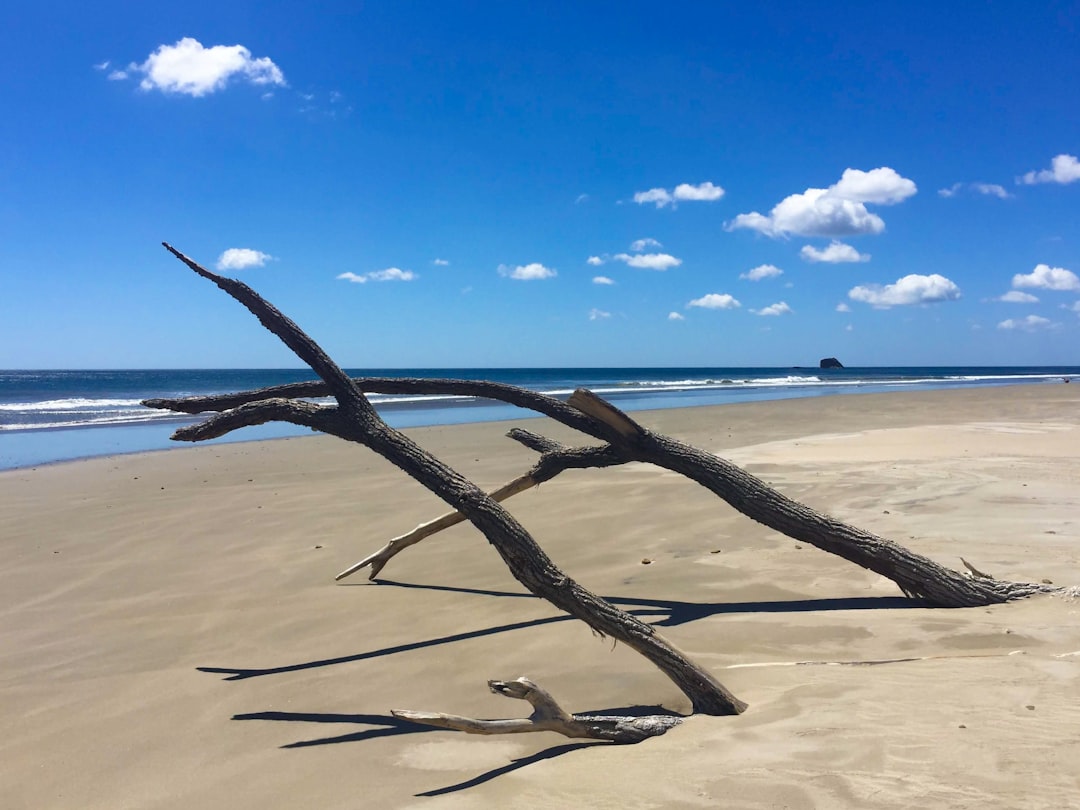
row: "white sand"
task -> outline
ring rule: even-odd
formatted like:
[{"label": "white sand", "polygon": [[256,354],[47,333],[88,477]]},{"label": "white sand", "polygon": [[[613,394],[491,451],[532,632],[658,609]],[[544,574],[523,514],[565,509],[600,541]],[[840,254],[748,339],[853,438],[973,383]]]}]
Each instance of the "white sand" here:
[{"label": "white sand", "polygon": [[[580,583],[642,615],[751,705],[740,717],[694,717],[664,737],[635,746],[594,745],[549,734],[488,738],[399,726],[390,708],[438,710],[477,716],[524,716],[527,706],[488,694],[485,680],[530,675],[574,711],[658,704],[685,712],[686,699],[645,660],[526,594],[475,530],[461,526],[401,554],[382,574],[397,584],[370,585],[360,575],[335,586],[334,573],[445,507],[364,449],[325,436],[92,460],[0,474],[0,808],[332,808],[387,807],[1063,808],[1080,805],[1080,600],[1049,596],[986,609],[936,610],[902,608],[893,583],[752,523],[697,485],[645,465],[567,474],[507,504],[558,563]],[[958,568],[961,556],[999,578],[1080,584],[1080,385],[851,396],[649,413],[641,421],[731,458],[799,500]],[[506,425],[472,425],[411,431],[422,443],[486,487],[495,487],[530,466],[532,453],[501,437]],[[530,427],[568,439],[541,420]]]}]

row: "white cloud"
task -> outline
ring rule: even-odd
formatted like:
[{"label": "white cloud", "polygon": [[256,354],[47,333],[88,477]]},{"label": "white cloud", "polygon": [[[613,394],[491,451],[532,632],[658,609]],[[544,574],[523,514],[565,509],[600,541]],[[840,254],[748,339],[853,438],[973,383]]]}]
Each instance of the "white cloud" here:
[{"label": "white cloud", "polygon": [[655,188],[642,192],[636,192],[633,197],[634,202],[640,204],[655,203],[657,208],[662,208],[674,201],[674,199],[670,192],[662,188]]},{"label": "white cloud", "polygon": [[758,281],[763,279],[782,275],[783,271],[779,268],[770,264],[764,264],[753,268],[745,273],[740,274],[739,278],[752,281]]},{"label": "white cloud", "polygon": [[941,189],[937,192],[940,197],[951,198],[957,196],[962,190],[967,189],[983,195],[996,197],[1000,199],[1007,199],[1012,197],[1002,185],[978,182],[965,183],[958,182],[949,187]]},{"label": "white cloud", "polygon": [[686,305],[689,307],[696,307],[710,309],[733,309],[741,306],[740,302],[729,294],[725,294],[709,293],[700,298],[691,301]]},{"label": "white cloud", "polygon": [[1080,290],[1080,279],[1072,272],[1063,268],[1052,268],[1045,264],[1038,264],[1031,273],[1026,275],[1022,274],[1015,274],[1012,281],[1013,288],[1028,287],[1059,291],[1067,291]]},{"label": "white cloud", "polygon": [[109,59],[104,61],[93,65],[94,69],[100,71],[104,71],[108,69],[111,63]]},{"label": "white cloud", "polygon": [[366,283],[369,281],[379,282],[396,281],[411,281],[416,279],[417,275],[411,271],[392,267],[384,270],[374,271],[364,274],[357,274],[350,272],[339,274],[336,278],[340,280],[346,280],[353,283]]},{"label": "white cloud", "polygon": [[625,262],[628,266],[640,269],[663,271],[681,265],[682,260],[668,254],[660,253],[638,254],[633,255],[622,253],[614,255],[614,259]]},{"label": "white cloud", "polygon": [[1052,159],[1050,169],[1045,170],[1028,172],[1018,179],[1016,183],[1028,185],[1047,183],[1067,184],[1080,180],[1080,162],[1075,155],[1059,154]]},{"label": "white cloud", "polygon": [[599,320],[611,318],[611,313],[593,307],[588,313],[589,320]]},{"label": "white cloud", "polygon": [[833,239],[825,249],[820,250],[810,245],[803,246],[800,251],[801,258],[808,262],[841,263],[866,262],[872,257],[868,254],[861,254],[852,246]]},{"label": "white cloud", "polygon": [[685,317],[676,311],[673,311],[668,313],[667,319],[674,321],[681,321],[685,320]]},{"label": "white cloud", "polygon": [[599,256],[591,256],[586,260],[588,265],[595,266],[599,266],[603,264],[605,260]]},{"label": "white cloud", "polygon": [[849,305],[844,302],[840,302],[835,308],[835,312],[847,313],[851,311]]},{"label": "white cloud", "polygon": [[956,284],[947,278],[938,274],[924,275],[911,274],[901,278],[893,284],[885,285],[870,285],[858,286],[849,291],[848,296],[853,300],[870,304],[876,308],[884,309],[897,306],[932,303],[959,299],[961,291]]},{"label": "white cloud", "polygon": [[792,311],[789,305],[782,301],[757,310],[750,310],[755,314],[761,316],[777,316],[785,314],[790,314]]},{"label": "white cloud", "polygon": [[989,196],[994,196],[1000,199],[1006,199],[1011,196],[1002,185],[985,183],[972,183],[970,187],[978,193]]},{"label": "white cloud", "polygon": [[511,267],[504,265],[498,266],[498,273],[503,276],[516,280],[530,281],[531,280],[542,280],[551,278],[557,276],[557,270],[546,267],[540,263],[531,263],[526,265]]},{"label": "white cloud", "polygon": [[128,72],[121,70],[114,70],[107,75],[107,79],[111,81],[119,81],[126,80],[129,76]]},{"label": "white cloud", "polygon": [[1072,306],[1067,305],[1063,305],[1064,308],[1076,313],[1080,316],[1080,301],[1076,301]]},{"label": "white cloud", "polygon": [[726,230],[750,229],[774,238],[792,235],[815,236],[838,236],[881,233],[885,227],[883,219],[867,210],[866,204],[889,205],[899,203],[917,192],[915,182],[901,176],[890,167],[879,167],[868,172],[847,168],[838,182],[826,189],[810,188],[800,194],[792,194],[776,205],[768,216],[755,212],[739,215],[725,226]]},{"label": "white cloud", "polygon": [[437,258],[433,260],[433,264],[437,266],[447,266],[451,265],[449,261],[441,258]]},{"label": "white cloud", "polygon": [[634,202],[640,204],[654,203],[658,209],[670,205],[674,208],[677,201],[715,201],[721,199],[726,192],[723,188],[707,181],[696,185],[685,183],[678,184],[672,192],[662,188],[654,188],[641,192],[636,192],[633,197]]},{"label": "white cloud", "polygon": [[1035,315],[1029,315],[1022,319],[1008,319],[998,323],[997,328],[1004,330],[1016,330],[1033,331],[1043,328],[1047,328],[1053,325],[1049,319]]},{"label": "white cloud", "polygon": [[224,251],[219,257],[216,264],[218,270],[240,270],[252,267],[261,267],[274,257],[260,251],[247,248],[231,248]]},{"label": "white cloud", "polygon": [[603,285],[615,285],[616,282],[610,278],[605,276],[595,276],[592,280],[592,284]]},{"label": "white cloud", "polygon": [[173,45],[161,45],[142,64],[129,66],[128,71],[143,74],[139,87],[147,91],[156,89],[166,93],[176,93],[199,97],[223,89],[234,76],[253,84],[287,86],[282,71],[267,57],[253,58],[250,51],[242,45],[225,46],[218,45],[207,48],[193,38],[185,37]]},{"label": "white cloud", "polygon": [[574,201],[576,205],[581,204],[589,200],[589,194],[583,193],[577,196]]},{"label": "white cloud", "polygon": [[721,199],[726,192],[723,188],[707,181],[696,186],[689,184],[683,183],[676,186],[672,195],[675,200],[686,201],[715,201]]},{"label": "white cloud", "polygon": [[663,247],[661,243],[655,239],[651,238],[641,238],[631,243],[630,250],[636,252],[642,252],[651,247],[654,248],[658,248]]},{"label": "white cloud", "polygon": [[1002,302],[1015,303],[1037,303],[1039,299],[1034,295],[1016,290],[1012,290],[1004,294],[997,299]]}]

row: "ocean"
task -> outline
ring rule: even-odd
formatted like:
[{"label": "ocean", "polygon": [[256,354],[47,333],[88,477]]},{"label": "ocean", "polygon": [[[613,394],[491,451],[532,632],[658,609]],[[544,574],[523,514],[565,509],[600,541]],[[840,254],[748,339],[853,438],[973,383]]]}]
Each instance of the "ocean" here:
[{"label": "ocean", "polygon": [[[224,370],[34,370],[0,371],[0,470],[89,457],[185,446],[168,440],[173,429],[199,418],[144,408],[139,402],[146,398],[191,396],[231,392],[314,379],[314,373],[306,369],[232,369]],[[493,380],[566,398],[577,387],[587,387],[627,411],[856,393],[1061,382],[1063,378],[1080,378],[1080,366],[1061,367],[947,367],[925,368],[600,368],[442,369],[347,369],[354,376],[442,377]],[[372,402],[391,426],[402,427],[526,418],[534,414],[512,406],[466,397],[430,397],[371,395]],[[292,425],[272,424],[241,430],[216,442],[254,440],[306,434],[306,430]]]}]

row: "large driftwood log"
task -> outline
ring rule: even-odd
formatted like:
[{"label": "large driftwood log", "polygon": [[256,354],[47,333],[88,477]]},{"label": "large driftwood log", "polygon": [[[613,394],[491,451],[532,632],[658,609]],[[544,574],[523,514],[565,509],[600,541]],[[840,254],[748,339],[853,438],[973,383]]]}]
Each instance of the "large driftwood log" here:
[{"label": "large driftwood log", "polygon": [[[466,517],[496,549],[516,579],[531,592],[582,621],[598,633],[624,643],[651,661],[689,698],[696,713],[726,715],[741,713],[747,706],[708,673],[655,632],[654,628],[588,591],[559,569],[518,521],[474,483],[419,446],[408,437],[386,425],[359,388],[306,333],[244,283],[211,272],[164,242],[165,248],[197,274],[209,280],[246,307],[320,377],[337,405],[319,405],[278,396],[240,403],[196,426],[178,429],[172,438],[193,441],[223,435],[240,427],[277,420],[303,425],[366,446],[397,466]],[[609,433],[605,425],[598,424],[601,434]]]},{"label": "large driftwood log", "polygon": [[[968,607],[999,603],[1059,589],[1045,584],[1004,581],[963,575],[890,540],[842,522],[795,501],[729,461],[643,427],[628,416],[586,390],[579,390],[565,403],[539,393],[497,383],[461,380],[429,379],[354,378],[353,382],[363,391],[374,393],[449,394],[488,398],[533,410],[608,443],[605,447],[571,449],[540,444],[529,445],[542,453],[535,468],[496,491],[504,499],[528,487],[527,481],[541,466],[557,474],[565,469],[606,466],[633,461],[648,462],[683,475],[709,489],[740,512],[762,524],[796,540],[834,554],[894,581],[904,594],[938,607]],[[326,396],[329,390],[325,383],[311,382],[286,385],[235,394],[195,398],[146,400],[145,405],[188,413],[220,412],[205,423],[179,430],[175,438],[196,440],[236,429],[237,412],[259,402],[279,402],[285,398]],[[338,575],[339,579],[371,564],[373,578],[394,555],[456,521],[452,512],[392,540],[379,550]],[[559,468],[561,460],[573,457],[575,461]],[[217,433],[216,420],[228,428]]]}]

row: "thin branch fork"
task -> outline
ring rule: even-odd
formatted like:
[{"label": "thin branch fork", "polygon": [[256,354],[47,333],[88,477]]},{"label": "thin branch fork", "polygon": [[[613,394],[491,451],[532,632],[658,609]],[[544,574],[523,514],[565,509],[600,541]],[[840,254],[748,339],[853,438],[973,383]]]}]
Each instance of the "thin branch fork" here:
[{"label": "thin branch fork", "polygon": [[529,679],[523,677],[513,681],[488,680],[488,685],[493,693],[507,697],[527,700],[534,708],[529,718],[492,720],[478,719],[449,714],[404,710],[391,710],[394,717],[425,725],[483,735],[492,735],[551,731],[570,738],[583,738],[605,740],[623,744],[640,742],[645,739],[661,735],[682,722],[682,718],[674,715],[621,716],[568,714],[548,692]]}]

